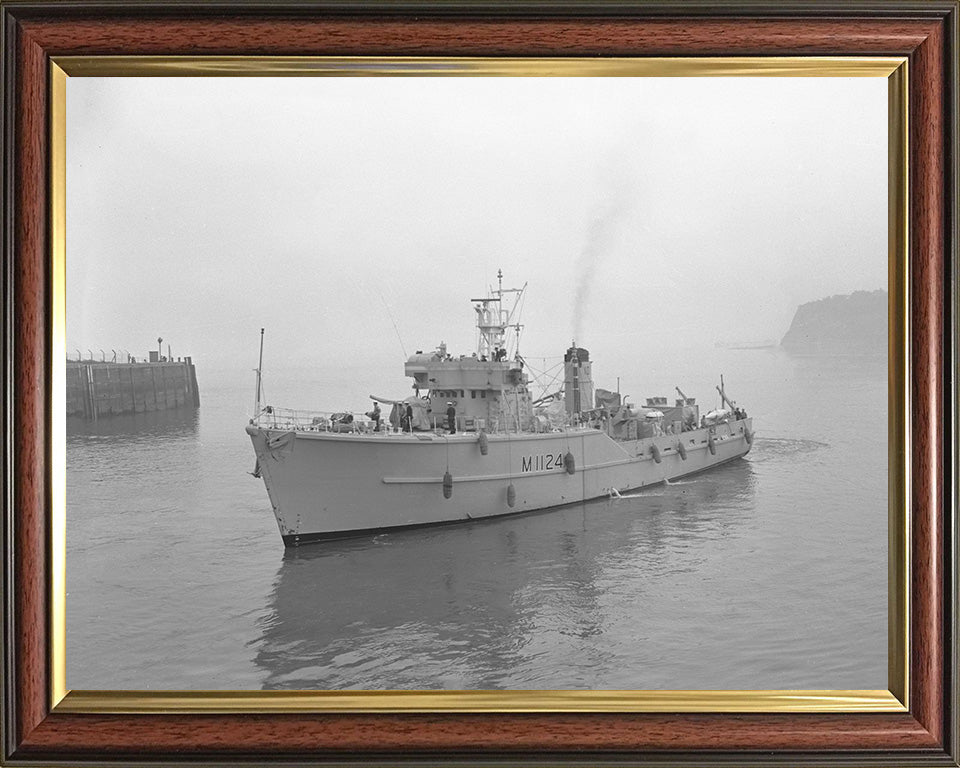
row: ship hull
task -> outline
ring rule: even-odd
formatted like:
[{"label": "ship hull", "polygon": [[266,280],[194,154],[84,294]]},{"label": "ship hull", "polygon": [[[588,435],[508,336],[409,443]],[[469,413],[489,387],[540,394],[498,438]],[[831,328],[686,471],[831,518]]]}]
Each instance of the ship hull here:
[{"label": "ship hull", "polygon": [[[753,440],[750,418],[687,432],[619,442],[598,429],[581,429],[540,434],[486,435],[486,454],[478,434],[343,434],[275,429],[252,425],[247,428],[284,544],[291,546],[316,541],[429,525],[447,524],[554,508],[634,490],[706,470],[748,454]],[[444,476],[448,474],[451,481],[445,494]]]}]

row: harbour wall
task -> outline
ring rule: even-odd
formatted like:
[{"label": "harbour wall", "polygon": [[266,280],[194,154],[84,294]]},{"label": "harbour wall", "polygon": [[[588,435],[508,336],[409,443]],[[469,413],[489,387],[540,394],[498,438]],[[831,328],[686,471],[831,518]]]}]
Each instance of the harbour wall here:
[{"label": "harbour wall", "polygon": [[179,408],[196,408],[200,403],[195,367],[190,357],[177,362],[123,363],[83,361],[66,361],[66,402],[67,416],[93,420],[113,415],[147,412]]}]

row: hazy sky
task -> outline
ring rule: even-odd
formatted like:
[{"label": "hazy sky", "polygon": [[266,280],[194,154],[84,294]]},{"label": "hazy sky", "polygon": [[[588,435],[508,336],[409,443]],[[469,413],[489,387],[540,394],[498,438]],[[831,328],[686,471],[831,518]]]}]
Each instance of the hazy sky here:
[{"label": "hazy sky", "polygon": [[886,286],[886,80],[874,78],[73,78],[67,82],[67,350],[126,349],[143,356],[161,335],[177,356],[189,354],[206,364],[255,363],[260,326],[266,326],[272,356],[311,364],[343,353],[385,362],[384,381],[402,378],[400,337],[407,354],[446,341],[452,353],[475,349],[474,314],[469,303],[504,270],[506,285],[528,284],[521,351],[536,357],[562,354],[573,335],[598,358],[665,347],[782,337],[798,304],[828,295]]}]

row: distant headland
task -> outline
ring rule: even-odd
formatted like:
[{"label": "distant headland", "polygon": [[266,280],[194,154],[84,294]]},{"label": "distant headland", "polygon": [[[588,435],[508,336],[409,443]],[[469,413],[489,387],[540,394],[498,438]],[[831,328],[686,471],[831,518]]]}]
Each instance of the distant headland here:
[{"label": "distant headland", "polygon": [[888,293],[883,289],[872,291],[857,291],[851,294],[832,296],[800,305],[797,309],[790,327],[779,345],[790,353],[803,355],[883,356],[887,351]]}]

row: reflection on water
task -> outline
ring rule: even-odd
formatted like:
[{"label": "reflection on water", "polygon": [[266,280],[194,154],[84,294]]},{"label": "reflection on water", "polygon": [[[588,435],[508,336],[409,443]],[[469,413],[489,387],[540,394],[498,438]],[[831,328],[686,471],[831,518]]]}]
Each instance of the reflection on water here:
[{"label": "reflection on water", "polygon": [[[254,460],[244,428],[249,391],[235,384],[244,377],[208,378],[202,408],[125,416],[71,426],[67,442],[67,683],[70,688],[271,689],[507,688],[612,689],[752,688],[883,688],[886,680],[886,367],[871,359],[795,358],[773,351],[712,350],[679,355],[647,373],[649,392],[669,391],[674,381],[701,381],[703,370],[727,371],[728,387],[755,419],[757,437],[747,458],[696,476],[610,500],[545,512],[283,550],[262,482],[248,476]],[[319,403],[334,396],[318,390],[309,396]]]},{"label": "reflection on water", "polygon": [[[266,688],[531,688],[556,686],[555,667],[568,652],[571,667],[584,667],[583,653],[589,653],[591,675],[613,686],[632,647],[633,631],[620,637],[623,621],[617,618],[616,594],[641,595],[663,575],[694,572],[698,541],[735,535],[740,522],[754,514],[752,467],[744,460],[711,473],[651,489],[619,500],[599,501],[555,511],[434,529],[381,535],[375,538],[288,550],[278,571],[254,660],[266,673]],[[600,639],[613,653],[600,654],[591,647]],[[550,646],[562,657],[541,663]]]},{"label": "reflection on water", "polygon": [[196,436],[199,424],[199,411],[195,408],[179,408],[159,411],[118,415],[92,420],[76,418],[68,418],[66,423],[68,440],[80,441],[85,437],[96,438],[107,437],[116,443],[125,441],[142,442],[157,438],[177,436]]}]

